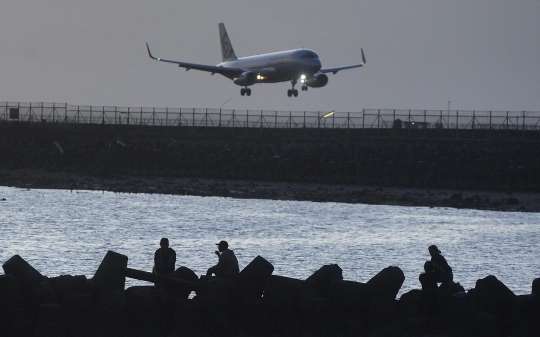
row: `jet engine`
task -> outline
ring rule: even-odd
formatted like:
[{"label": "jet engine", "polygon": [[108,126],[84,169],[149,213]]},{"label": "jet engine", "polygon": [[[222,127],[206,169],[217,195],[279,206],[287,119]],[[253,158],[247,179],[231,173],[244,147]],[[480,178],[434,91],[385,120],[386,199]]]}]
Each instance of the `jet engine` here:
[{"label": "jet engine", "polygon": [[257,75],[255,72],[247,71],[242,73],[239,77],[233,79],[234,83],[241,86],[249,86],[255,84],[257,80]]},{"label": "jet engine", "polygon": [[322,73],[318,73],[314,75],[305,79],[305,84],[310,87],[317,88],[325,86],[328,82],[328,77],[326,74]]}]

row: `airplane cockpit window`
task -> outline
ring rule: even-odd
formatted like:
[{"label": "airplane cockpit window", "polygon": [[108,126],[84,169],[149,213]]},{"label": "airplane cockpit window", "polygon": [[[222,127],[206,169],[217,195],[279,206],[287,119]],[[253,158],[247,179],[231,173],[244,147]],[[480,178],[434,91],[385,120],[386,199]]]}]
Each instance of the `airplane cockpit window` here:
[{"label": "airplane cockpit window", "polygon": [[317,56],[312,54],[306,54],[301,56],[302,59],[307,58],[317,58]]}]

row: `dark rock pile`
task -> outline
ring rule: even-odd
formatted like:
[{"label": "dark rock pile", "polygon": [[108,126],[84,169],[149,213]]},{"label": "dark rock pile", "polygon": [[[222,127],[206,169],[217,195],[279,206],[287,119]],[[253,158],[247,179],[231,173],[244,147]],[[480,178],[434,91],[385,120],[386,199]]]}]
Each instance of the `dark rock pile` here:
[{"label": "dark rock pile", "polygon": [[[127,268],[128,257],[109,251],[93,277],[64,275],[50,278],[42,275],[17,254],[3,264],[5,275],[0,275],[0,336],[116,336],[164,336],[168,337],[193,336],[421,336],[426,334],[426,318],[418,312],[421,290],[413,290],[403,294],[398,301],[396,296],[405,278],[399,267],[387,267],[366,283],[343,280],[341,269],[336,265],[325,265],[305,280],[273,275],[273,266],[259,255],[233,280],[210,277],[198,277],[186,267],[180,267],[173,275],[166,277]],[[538,291],[539,278],[533,282],[533,295],[517,296],[492,275],[478,281],[475,288],[466,292],[457,282],[440,285],[438,307],[433,313],[433,329],[428,333],[445,336],[538,336],[540,332],[540,302]],[[155,282],[153,286],[136,286],[125,289],[125,276]]]}]

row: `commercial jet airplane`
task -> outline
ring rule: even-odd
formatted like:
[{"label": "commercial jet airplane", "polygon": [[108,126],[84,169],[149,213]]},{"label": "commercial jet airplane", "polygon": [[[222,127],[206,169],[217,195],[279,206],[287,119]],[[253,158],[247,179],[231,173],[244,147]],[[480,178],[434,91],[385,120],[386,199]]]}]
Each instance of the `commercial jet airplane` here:
[{"label": "commercial jet airplane", "polygon": [[257,83],[274,83],[290,81],[293,87],[287,93],[289,97],[298,97],[298,90],[294,88],[299,79],[302,84],[302,91],[307,91],[308,87],[317,88],[325,86],[328,82],[327,72],[335,74],[339,71],[363,66],[367,63],[362,48],[362,63],[341,67],[321,69],[321,61],[319,57],[314,51],[307,49],[298,49],[238,58],[235,54],[223,23],[219,23],[219,30],[223,62],[215,66],[168,60],[153,56],[147,42],[148,55],[153,59],[164,62],[173,63],[187,70],[193,69],[210,72],[213,76],[216,72],[232,80],[236,84],[243,87],[240,92],[242,96],[251,94],[250,86]]}]

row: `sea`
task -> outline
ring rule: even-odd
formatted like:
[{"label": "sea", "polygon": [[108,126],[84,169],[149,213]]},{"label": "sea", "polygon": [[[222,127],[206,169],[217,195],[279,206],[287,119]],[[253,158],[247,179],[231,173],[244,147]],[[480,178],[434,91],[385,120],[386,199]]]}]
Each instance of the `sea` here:
[{"label": "sea", "polygon": [[[63,275],[84,275],[91,279],[108,250],[127,255],[128,267],[145,271],[152,271],[154,253],[163,237],[168,238],[177,255],[176,267],[185,266],[200,275],[217,262],[215,243],[225,239],[236,255],[241,269],[259,255],[273,264],[274,274],[304,280],[325,264],[338,264],[345,280],[366,282],[387,266],[398,266],[404,271],[405,279],[398,296],[412,289],[421,289],[418,279],[425,261],[430,259],[427,246],[436,244],[454,271],[454,281],[458,282],[467,290],[475,287],[476,280],[493,274],[517,295],[530,294],[533,280],[540,277],[540,215],[536,213],[487,211],[463,209],[352,204],[325,202],[288,201],[171,195],[114,193],[104,191],[28,189],[0,186],[0,264],[17,254],[48,278]],[[126,287],[150,284],[143,281],[126,279]]]}]

